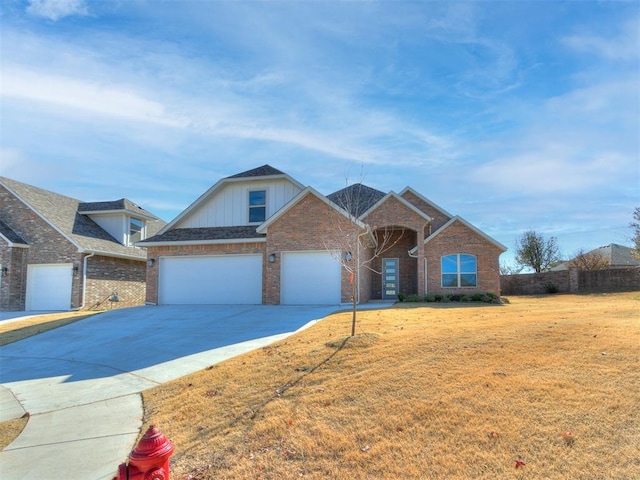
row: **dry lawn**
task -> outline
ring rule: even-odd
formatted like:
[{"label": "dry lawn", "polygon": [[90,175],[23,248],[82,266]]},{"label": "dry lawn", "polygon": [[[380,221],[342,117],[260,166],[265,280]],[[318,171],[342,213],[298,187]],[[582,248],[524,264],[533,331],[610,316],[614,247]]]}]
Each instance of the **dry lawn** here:
[{"label": "dry lawn", "polygon": [[640,479],[640,294],[627,294],[579,296],[513,297],[509,305],[427,304],[358,313],[357,336],[348,340],[350,313],[337,314],[288,339],[145,392],[145,425],[155,423],[177,445],[172,461],[172,478],[177,480],[234,479],[499,479]]}]

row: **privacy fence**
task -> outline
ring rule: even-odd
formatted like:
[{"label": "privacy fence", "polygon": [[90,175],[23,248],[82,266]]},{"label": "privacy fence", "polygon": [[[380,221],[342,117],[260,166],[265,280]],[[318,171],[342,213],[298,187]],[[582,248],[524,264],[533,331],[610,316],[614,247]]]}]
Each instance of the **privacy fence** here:
[{"label": "privacy fence", "polygon": [[531,274],[504,275],[500,276],[501,295],[532,295],[548,293],[601,293],[635,291],[640,291],[640,267],[625,267],[623,268],[611,268],[599,270],[582,271],[573,268],[568,270]]}]

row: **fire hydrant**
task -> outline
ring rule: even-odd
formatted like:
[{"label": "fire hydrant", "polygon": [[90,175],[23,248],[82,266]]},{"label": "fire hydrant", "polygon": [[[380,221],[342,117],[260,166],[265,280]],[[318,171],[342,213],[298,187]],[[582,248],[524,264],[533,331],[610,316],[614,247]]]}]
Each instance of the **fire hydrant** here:
[{"label": "fire hydrant", "polygon": [[151,425],[138,444],[129,456],[128,462],[120,464],[117,475],[113,480],[169,480],[169,460],[175,449],[173,444],[155,425]]}]

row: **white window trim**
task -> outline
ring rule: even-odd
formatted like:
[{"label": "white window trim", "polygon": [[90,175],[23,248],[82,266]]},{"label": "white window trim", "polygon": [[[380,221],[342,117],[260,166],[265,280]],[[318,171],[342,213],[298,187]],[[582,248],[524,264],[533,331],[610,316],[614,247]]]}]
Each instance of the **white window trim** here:
[{"label": "white window trim", "polygon": [[[478,259],[477,255],[462,252],[454,254],[442,255],[440,259],[440,270],[441,288],[458,289],[470,289],[477,288],[478,284]],[[445,286],[443,280],[444,275],[453,275],[453,273],[446,273],[442,272],[442,260],[443,258],[452,256],[456,254],[457,268],[455,273],[457,278],[457,286]],[[476,267],[474,272],[462,272],[460,266],[460,257],[463,255],[472,256],[475,260],[475,267]],[[475,285],[471,286],[461,286],[461,276],[464,274],[474,274],[476,278]]]},{"label": "white window trim", "polygon": [[[267,218],[267,202],[268,192],[267,188],[257,188],[255,189],[248,190],[247,197],[247,223],[250,225],[258,225],[264,223]],[[265,215],[263,221],[251,221],[251,208],[264,208]],[[263,205],[251,205],[251,194],[255,192],[264,192],[265,200]]]}]

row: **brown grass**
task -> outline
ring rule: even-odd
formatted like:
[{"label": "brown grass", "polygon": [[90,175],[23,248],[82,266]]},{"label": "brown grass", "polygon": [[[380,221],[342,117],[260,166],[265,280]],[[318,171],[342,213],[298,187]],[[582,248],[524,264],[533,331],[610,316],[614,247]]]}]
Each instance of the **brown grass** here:
[{"label": "brown grass", "polygon": [[33,316],[26,319],[0,323],[0,346],[6,345],[40,333],[42,333],[86,318],[100,312],[76,311],[78,312],[63,312]]},{"label": "brown grass", "polygon": [[172,461],[172,479],[280,479],[297,478],[402,479],[507,478],[530,479],[640,479],[640,321],[640,295],[632,294],[579,296],[517,297],[505,306],[451,305],[427,305],[359,312],[357,332],[364,332],[349,340],[350,313],[337,314],[286,340],[230,360],[144,393],[146,424],[156,423],[177,446]]}]

